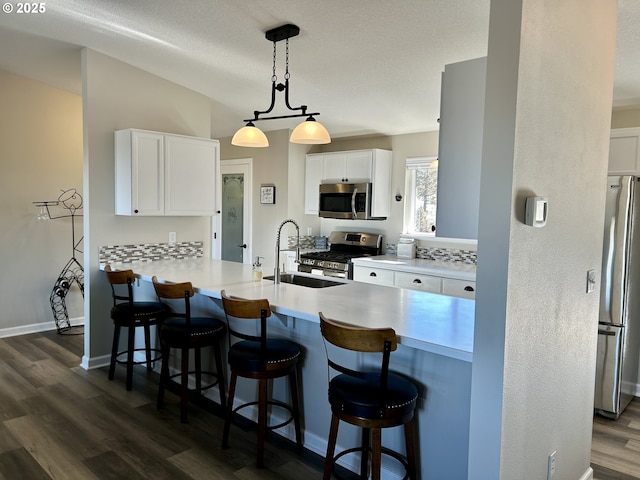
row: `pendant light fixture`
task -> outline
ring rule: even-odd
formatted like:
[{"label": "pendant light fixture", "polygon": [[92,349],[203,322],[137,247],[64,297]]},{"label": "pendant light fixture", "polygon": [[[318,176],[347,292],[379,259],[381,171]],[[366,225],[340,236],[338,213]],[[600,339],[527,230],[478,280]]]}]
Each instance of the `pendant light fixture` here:
[{"label": "pendant light fixture", "polygon": [[[307,106],[291,107],[289,100],[289,39],[298,35],[300,30],[296,25],[288,24],[267,31],[265,37],[273,43],[273,66],[271,96],[271,103],[267,110],[261,111],[254,111],[253,119],[245,119],[246,126],[239,129],[232,138],[232,144],[237,146],[252,147],[265,147],[269,146],[268,140],[264,133],[253,124],[257,121],[302,117],[307,117],[305,121],[298,125],[293,131],[289,142],[303,144],[324,144],[332,142],[329,134],[325,127],[313,117],[321,114],[319,112],[307,113]],[[286,58],[285,83],[277,83],[276,64],[277,42],[286,40]],[[285,94],[285,106],[292,111],[299,111],[302,113],[265,117],[259,116],[269,114],[275,106],[276,90]]]}]

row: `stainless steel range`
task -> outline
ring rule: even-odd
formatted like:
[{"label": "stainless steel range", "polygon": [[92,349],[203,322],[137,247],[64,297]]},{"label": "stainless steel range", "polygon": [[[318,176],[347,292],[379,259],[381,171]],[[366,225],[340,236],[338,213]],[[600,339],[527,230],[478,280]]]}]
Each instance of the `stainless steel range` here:
[{"label": "stainless steel range", "polygon": [[379,234],[334,231],[329,235],[330,251],[304,253],[300,255],[300,263],[297,271],[328,276],[353,279],[353,266],[350,259],[365,256],[380,255],[383,236]]}]

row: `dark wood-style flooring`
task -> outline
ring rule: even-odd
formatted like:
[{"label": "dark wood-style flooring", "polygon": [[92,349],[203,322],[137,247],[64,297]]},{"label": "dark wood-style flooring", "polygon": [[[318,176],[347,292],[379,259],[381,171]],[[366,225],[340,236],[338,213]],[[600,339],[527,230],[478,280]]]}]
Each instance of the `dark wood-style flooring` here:
[{"label": "dark wood-style flooring", "polygon": [[591,465],[594,471],[594,480],[640,480],[640,398],[635,397],[622,414],[618,420],[612,420],[599,416],[594,417],[594,423],[592,443]]},{"label": "dark wood-style flooring", "polygon": [[[323,458],[306,451],[300,452],[289,442],[276,435],[270,435],[266,448],[266,469],[255,468],[255,432],[232,427],[231,449],[221,450],[222,418],[206,409],[192,406],[189,412],[189,424],[180,424],[178,396],[166,394],[166,409],[156,410],[157,375],[142,368],[136,368],[133,391],[127,392],[124,387],[124,367],[117,368],[115,381],[109,381],[105,369],[86,371],[78,366],[83,352],[83,335],[59,335],[53,331],[35,334],[0,339],[0,479],[46,480],[51,479],[105,480],[110,479],[240,479],[307,480],[321,478]],[[636,398],[617,421],[594,417],[592,465],[597,480],[640,480],[640,399]]]}]

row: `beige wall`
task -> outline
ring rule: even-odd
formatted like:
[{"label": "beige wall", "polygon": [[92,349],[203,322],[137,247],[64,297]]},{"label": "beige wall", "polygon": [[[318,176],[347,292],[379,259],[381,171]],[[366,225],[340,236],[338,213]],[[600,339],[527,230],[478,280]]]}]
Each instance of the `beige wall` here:
[{"label": "beige wall", "polygon": [[611,122],[611,129],[623,128],[640,127],[640,107],[636,107],[634,108],[617,108],[613,110]]},{"label": "beige wall", "polygon": [[90,301],[86,304],[85,316],[88,320],[85,332],[85,355],[82,365],[89,367],[103,363],[110,349],[112,326],[108,315],[111,300],[109,287],[102,273],[98,271],[98,250],[101,245],[168,242],[168,231],[176,231],[178,241],[203,240],[208,254],[210,246],[211,222],[209,217],[136,217],[114,216],[114,130],[135,128],[210,138],[210,103],[209,98],[89,49],[84,49],[82,57],[83,89],[84,160],[84,184],[86,193],[85,222],[85,250],[86,294]]},{"label": "beige wall", "polygon": [[[76,188],[82,195],[82,102],[80,97],[29,79],[0,71],[0,103],[2,110],[0,117],[0,236],[1,240],[0,259],[3,268],[0,278],[0,301],[3,311],[0,321],[0,336],[37,330],[54,328],[54,317],[49,304],[49,296],[56,280],[72,254],[71,219],[60,219],[52,221],[36,221],[37,210],[32,201],[57,200],[62,190]],[[69,317],[78,321],[83,317],[82,295],[75,285],[66,299]],[[77,241],[82,235],[82,216],[76,221]],[[51,214],[65,214],[69,212],[52,207]]]}]

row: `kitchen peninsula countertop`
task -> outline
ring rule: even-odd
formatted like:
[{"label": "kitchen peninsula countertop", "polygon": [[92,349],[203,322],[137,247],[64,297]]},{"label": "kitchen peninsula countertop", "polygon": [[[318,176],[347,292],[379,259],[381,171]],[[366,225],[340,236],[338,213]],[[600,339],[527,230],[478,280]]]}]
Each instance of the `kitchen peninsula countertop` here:
[{"label": "kitchen peninsula countertop", "polygon": [[411,259],[400,258],[396,256],[388,255],[380,255],[382,256],[359,257],[352,260],[353,264],[357,266],[363,266],[373,268],[379,268],[397,271],[401,271],[438,276],[469,281],[475,281],[476,277],[476,264],[471,264],[460,262],[455,262],[440,260],[431,260],[415,258]]},{"label": "kitchen peninsula countertop", "polygon": [[346,284],[324,288],[314,288],[282,283],[275,285],[272,280],[252,281],[252,269],[250,265],[204,258],[147,262],[111,264],[114,269],[133,269],[137,277],[149,283],[155,274],[159,280],[177,282],[190,281],[197,293],[219,300],[223,288],[228,294],[251,299],[265,298],[269,300],[273,312],[279,315],[319,323],[318,312],[322,312],[329,317],[365,327],[393,327],[402,345],[468,362],[472,361],[474,326],[475,301],[429,293],[343,280]]}]

